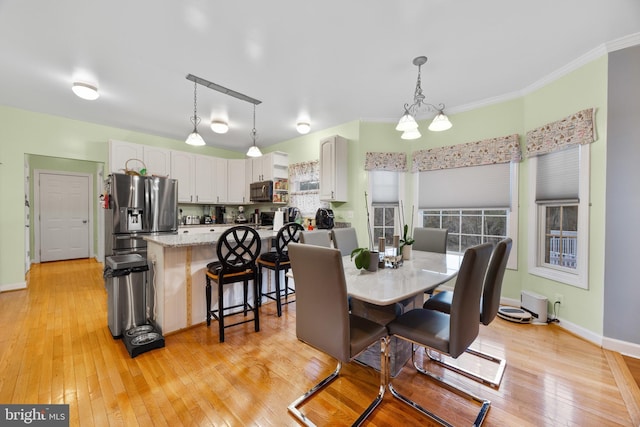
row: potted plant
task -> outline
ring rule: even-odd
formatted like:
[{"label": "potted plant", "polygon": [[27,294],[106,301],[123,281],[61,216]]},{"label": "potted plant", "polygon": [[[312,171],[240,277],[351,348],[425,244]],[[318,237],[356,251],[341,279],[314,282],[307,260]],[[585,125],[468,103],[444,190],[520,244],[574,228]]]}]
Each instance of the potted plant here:
[{"label": "potted plant", "polygon": [[371,232],[367,195],[365,190],[365,204],[367,211],[367,225],[369,241],[369,248],[365,248],[363,247],[354,249],[351,254],[351,260],[354,261],[356,268],[361,269],[363,268],[369,271],[375,272],[378,268],[379,253],[373,249],[373,238]]},{"label": "potted plant", "polygon": [[[403,260],[410,260],[412,250],[412,246],[415,241],[409,234],[409,226],[405,223],[403,226],[402,224],[404,217],[404,210],[402,200],[400,203],[400,223],[403,231],[403,235],[399,242],[400,242],[399,249],[402,256]],[[411,215],[411,230],[413,230],[413,208],[412,206]]]}]

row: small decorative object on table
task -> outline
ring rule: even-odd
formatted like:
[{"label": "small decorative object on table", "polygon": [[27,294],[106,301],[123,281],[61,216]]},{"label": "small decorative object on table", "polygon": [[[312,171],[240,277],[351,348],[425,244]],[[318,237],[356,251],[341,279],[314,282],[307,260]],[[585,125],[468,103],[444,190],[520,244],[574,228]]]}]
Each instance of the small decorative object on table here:
[{"label": "small decorative object on table", "polygon": [[367,194],[365,190],[365,205],[367,208],[367,226],[369,241],[369,248],[357,248],[352,251],[351,256],[351,260],[354,260],[356,268],[360,269],[364,268],[369,271],[374,272],[378,270],[379,252],[373,249],[373,238],[371,232],[369,211],[368,210],[368,205]]},{"label": "small decorative object on table", "polygon": [[[403,236],[400,240],[400,253],[404,260],[410,260],[412,250],[412,246],[415,241],[408,233],[409,231],[409,227],[406,223],[402,226],[402,222],[404,218],[404,210],[402,200],[400,203],[400,223],[403,230]],[[411,216],[411,230],[413,230],[413,207],[412,205]]]}]

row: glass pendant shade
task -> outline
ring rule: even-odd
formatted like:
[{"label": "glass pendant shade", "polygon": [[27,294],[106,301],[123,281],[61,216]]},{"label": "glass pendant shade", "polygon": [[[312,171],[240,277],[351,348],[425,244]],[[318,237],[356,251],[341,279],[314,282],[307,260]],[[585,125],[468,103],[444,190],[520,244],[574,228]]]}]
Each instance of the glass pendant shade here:
[{"label": "glass pendant shade", "polygon": [[249,157],[260,157],[262,156],[262,152],[261,151],[256,145],[252,145],[249,149],[246,154]]},{"label": "glass pendant shade", "polygon": [[401,138],[402,139],[406,140],[410,140],[417,139],[421,137],[421,134],[417,128],[415,129],[407,130],[402,133]]},{"label": "glass pendant shade", "polygon": [[439,112],[436,116],[431,123],[428,128],[431,131],[444,131],[450,129],[452,125],[448,118],[443,112]]},{"label": "glass pendant shade", "polygon": [[405,113],[400,119],[396,127],[396,130],[404,132],[406,131],[413,130],[418,128],[418,124],[414,118],[409,112],[405,111]]},{"label": "glass pendant shade", "polygon": [[201,146],[206,145],[205,141],[203,139],[195,129],[194,130],[187,138],[185,142],[190,145],[197,146]]}]

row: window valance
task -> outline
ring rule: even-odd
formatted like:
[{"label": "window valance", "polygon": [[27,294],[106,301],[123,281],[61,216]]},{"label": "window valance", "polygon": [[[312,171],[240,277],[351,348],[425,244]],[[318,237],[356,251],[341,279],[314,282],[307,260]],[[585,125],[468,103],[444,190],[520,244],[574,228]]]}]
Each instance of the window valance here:
[{"label": "window valance", "polygon": [[396,152],[366,152],[365,159],[365,171],[390,171],[403,172],[407,170],[407,158],[406,153]]},{"label": "window valance", "polygon": [[526,135],[526,156],[535,156],[548,153],[579,144],[588,144],[595,141],[595,108],[589,108],[576,113],[554,122],[549,123],[539,128],[528,131]]},{"label": "window valance", "polygon": [[521,152],[519,142],[519,136],[516,134],[507,136],[487,139],[479,141],[425,150],[420,150],[413,153],[413,159],[412,172],[420,172],[433,170],[486,165],[513,162],[520,162],[521,158]]},{"label": "window valance", "polygon": [[289,174],[290,178],[295,177],[302,175],[317,174],[318,172],[318,168],[319,160],[312,160],[314,161],[309,161],[292,164],[289,165]]}]

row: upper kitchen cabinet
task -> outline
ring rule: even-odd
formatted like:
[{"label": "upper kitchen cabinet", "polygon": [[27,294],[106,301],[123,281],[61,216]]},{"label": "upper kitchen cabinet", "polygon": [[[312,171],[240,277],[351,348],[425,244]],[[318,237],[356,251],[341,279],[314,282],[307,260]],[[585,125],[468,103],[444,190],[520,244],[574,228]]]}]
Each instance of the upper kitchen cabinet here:
[{"label": "upper kitchen cabinet", "polygon": [[338,202],[344,202],[348,201],[348,141],[341,136],[335,135],[320,141],[320,155],[319,166],[320,170],[319,183],[319,193],[321,201]]},{"label": "upper kitchen cabinet", "polygon": [[146,168],[146,175],[152,175],[168,177],[171,171],[171,151],[167,149],[121,141],[113,140],[109,140],[109,169],[111,173],[123,173],[127,169],[131,169],[138,172],[141,168]]},{"label": "upper kitchen cabinet", "polygon": [[178,180],[178,202],[183,203],[216,203],[217,198],[215,180],[216,158],[211,156],[197,155],[180,151],[171,151],[171,177]]},{"label": "upper kitchen cabinet", "polygon": [[227,159],[227,172],[226,176],[227,180],[227,202],[230,204],[245,204],[249,202],[247,190],[246,171],[248,162],[244,159]]},{"label": "upper kitchen cabinet", "polygon": [[272,180],[280,178],[288,179],[288,154],[283,152],[272,152],[256,158],[247,159],[247,163],[251,168],[251,178],[250,182],[256,182]]}]

